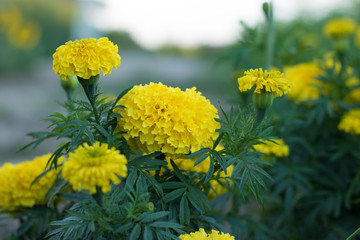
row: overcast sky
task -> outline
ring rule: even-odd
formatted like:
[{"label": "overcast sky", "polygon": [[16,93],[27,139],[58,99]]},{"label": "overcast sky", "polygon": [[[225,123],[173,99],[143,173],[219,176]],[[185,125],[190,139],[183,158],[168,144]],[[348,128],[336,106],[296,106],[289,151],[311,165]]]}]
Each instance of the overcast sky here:
[{"label": "overcast sky", "polygon": [[[244,21],[251,25],[264,21],[264,17],[262,11],[262,6],[263,0],[183,0],[179,1],[169,0],[98,0],[104,2],[104,5],[97,10],[96,16],[98,20],[94,21],[98,28],[126,30],[132,35],[134,39],[146,47],[151,48],[164,44],[180,44],[186,46],[196,46],[200,44],[221,45],[233,42],[238,37],[240,28],[239,22]],[[288,20],[306,12],[319,17],[323,16],[332,9],[344,8],[350,6],[351,0],[274,0],[275,18],[281,20]]]}]

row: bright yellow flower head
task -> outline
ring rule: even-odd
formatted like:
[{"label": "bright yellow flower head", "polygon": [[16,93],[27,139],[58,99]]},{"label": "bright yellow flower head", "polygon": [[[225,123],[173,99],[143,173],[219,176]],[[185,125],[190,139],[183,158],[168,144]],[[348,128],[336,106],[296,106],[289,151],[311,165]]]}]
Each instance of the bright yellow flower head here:
[{"label": "bright yellow flower head", "polygon": [[[31,184],[45,169],[46,164],[52,154],[47,154],[36,158],[31,161],[25,161],[17,164],[5,163],[0,169],[0,209],[6,209],[15,210],[22,207],[32,207],[35,205],[46,204],[47,200],[45,196],[47,192],[52,185],[57,175],[57,171],[53,170],[44,175],[40,180],[31,186]],[[63,161],[64,159],[60,157],[59,162]]]},{"label": "bright yellow flower head", "polygon": [[345,113],[340,122],[337,129],[342,130],[348,133],[356,135],[360,135],[360,109],[353,109],[346,113]]},{"label": "bright yellow flower head", "polygon": [[283,139],[273,139],[274,142],[268,141],[264,141],[264,143],[262,144],[258,144],[253,146],[256,151],[261,152],[265,155],[272,155],[278,157],[285,157],[289,155],[289,148],[285,143]]},{"label": "bright yellow flower head", "polygon": [[346,18],[340,18],[338,19],[334,19],[326,23],[324,30],[325,35],[326,35],[331,38],[335,39],[339,39],[347,37],[355,32],[356,24],[353,20]]},{"label": "bright yellow flower head", "polygon": [[98,39],[94,39],[94,38],[77,40],[73,42],[71,41],[66,42],[65,45],[59,46],[53,56],[53,69],[57,75],[59,75],[61,79],[67,80],[69,76],[77,76],[88,80],[90,77],[99,75],[101,70],[104,76],[111,73],[113,68],[119,67],[121,58],[118,54],[118,47],[115,45],[105,37]]},{"label": "bright yellow flower head", "polygon": [[255,88],[254,92],[259,94],[262,92],[273,92],[274,97],[281,96],[290,92],[290,87],[289,82],[285,79],[283,74],[278,71],[272,71],[268,72],[267,70],[263,71],[261,67],[258,69],[251,69],[245,72],[245,76],[238,78],[239,90],[242,92],[250,90],[253,86]]},{"label": "bright yellow flower head", "polygon": [[86,142],[83,146],[79,146],[74,152],[69,154],[69,159],[63,165],[62,177],[69,182],[75,191],[87,190],[92,194],[96,193],[96,186],[101,187],[103,193],[111,190],[110,181],[118,185],[121,181],[119,177],[127,177],[127,158],[114,148],[109,149],[107,144],[103,143],[95,142],[93,146],[89,146]]},{"label": "bright yellow flower head", "polygon": [[285,75],[292,85],[292,90],[288,96],[288,97],[292,99],[298,103],[304,101],[315,99],[319,98],[320,94],[320,86],[323,85],[321,81],[316,79],[322,72],[319,67],[312,63],[302,63],[294,66],[289,66],[284,68]]},{"label": "bright yellow flower head", "polygon": [[117,108],[113,111],[123,116],[123,118],[118,118],[118,125],[117,130],[126,132],[123,135],[133,149],[138,149],[146,153],[158,151],[168,154],[187,154],[198,150],[204,147],[211,147],[218,136],[216,129],[220,128],[220,124],[214,118],[218,118],[217,109],[203,96],[193,88],[182,91],[178,88],[174,88],[166,86],[160,83],[151,83],[148,85],[139,85],[134,87],[123,97],[118,101],[117,105],[123,105],[127,108]]},{"label": "bright yellow flower head", "polygon": [[191,234],[183,234],[178,237],[182,240],[235,240],[235,237],[230,235],[230,234],[225,233],[214,230],[211,230],[211,233],[207,234],[203,228],[200,228],[199,231],[190,233]]}]

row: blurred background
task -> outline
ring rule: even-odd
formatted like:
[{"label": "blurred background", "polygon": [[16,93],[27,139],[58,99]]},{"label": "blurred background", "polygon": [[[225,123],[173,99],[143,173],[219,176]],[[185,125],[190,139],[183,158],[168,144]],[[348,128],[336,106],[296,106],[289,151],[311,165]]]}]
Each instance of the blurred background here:
[{"label": "blurred background", "polygon": [[[116,96],[125,88],[138,83],[160,82],[172,86],[183,88],[196,86],[216,107],[219,99],[224,105],[238,94],[236,79],[238,73],[250,67],[262,67],[265,42],[265,19],[262,9],[263,1],[228,0],[221,3],[214,0],[184,0],[180,2],[161,0],[146,1],[100,0],[0,0],[0,166],[4,161],[13,162],[25,160],[56,150],[55,142],[46,142],[32,152],[28,150],[17,152],[19,148],[30,142],[31,138],[25,135],[29,132],[45,130],[48,124],[40,120],[56,111],[62,111],[61,104],[66,98],[57,76],[52,70],[52,55],[57,47],[69,40],[106,36],[118,46],[122,64],[108,76],[102,77],[101,86],[105,93]],[[358,1],[344,0],[279,0],[273,2],[274,10],[277,47],[275,53],[275,65],[290,64],[313,59],[312,50],[319,52],[331,43],[320,34],[325,21],[334,16],[349,16],[359,22],[360,5]],[[77,92],[77,96],[84,97],[80,87]]]}]

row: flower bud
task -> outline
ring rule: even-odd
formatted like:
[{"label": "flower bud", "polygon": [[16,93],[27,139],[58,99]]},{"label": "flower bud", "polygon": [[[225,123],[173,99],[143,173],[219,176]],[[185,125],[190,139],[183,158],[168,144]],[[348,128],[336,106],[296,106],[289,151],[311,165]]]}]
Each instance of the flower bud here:
[{"label": "flower bud", "polygon": [[149,211],[154,211],[154,207],[155,208],[153,203],[151,202],[150,201],[147,205]]},{"label": "flower bud", "polygon": [[61,86],[66,90],[67,89],[75,89],[77,87],[78,83],[78,81],[77,76],[70,76],[69,75],[68,80],[66,80],[60,79]]}]

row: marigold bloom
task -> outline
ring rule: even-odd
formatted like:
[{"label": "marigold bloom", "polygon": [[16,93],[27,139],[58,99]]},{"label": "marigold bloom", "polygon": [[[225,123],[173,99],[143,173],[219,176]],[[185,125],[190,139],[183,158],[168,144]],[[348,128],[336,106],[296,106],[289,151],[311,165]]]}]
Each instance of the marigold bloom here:
[{"label": "marigold bloom", "polygon": [[348,133],[356,135],[360,135],[360,109],[353,109],[344,114],[344,115],[341,119],[340,123],[338,125],[338,129],[341,130],[342,130]]},{"label": "marigold bloom", "polygon": [[118,123],[117,130],[126,132],[123,135],[132,149],[138,149],[146,153],[158,151],[168,154],[187,154],[190,152],[194,152],[204,147],[211,147],[219,134],[214,131],[221,126],[214,118],[218,118],[217,109],[203,96],[193,88],[182,91],[178,88],[174,88],[166,86],[160,83],[151,83],[148,85],[139,85],[134,87],[116,103],[127,108],[117,108],[113,111],[121,114],[124,118],[118,118]]},{"label": "marigold bloom", "polygon": [[288,81],[284,78],[284,74],[283,74],[278,71],[272,71],[268,72],[267,70],[263,71],[261,67],[258,69],[251,69],[245,72],[245,76],[238,78],[239,90],[242,92],[247,91],[253,87],[255,87],[254,92],[259,94],[262,92],[273,92],[274,97],[282,96],[283,94],[287,94],[290,90],[290,86]]},{"label": "marigold bloom", "polygon": [[101,187],[103,193],[111,190],[110,181],[118,185],[121,181],[119,177],[127,177],[127,158],[114,148],[109,149],[107,144],[103,143],[95,142],[93,146],[89,146],[86,142],[83,146],[79,146],[74,152],[69,154],[68,161],[64,162],[63,166],[62,177],[69,182],[75,191],[87,190],[92,194],[96,193],[96,187]]},{"label": "marigold bloom", "polygon": [[253,146],[256,151],[261,152],[265,155],[272,155],[278,157],[285,157],[289,155],[289,148],[285,143],[283,139],[273,139],[274,142],[268,141],[264,141],[264,143],[255,145]]},{"label": "marigold bloom", "polygon": [[[0,209],[4,209],[15,210],[22,207],[32,207],[35,205],[45,204],[47,200],[45,196],[47,192],[52,185],[57,175],[57,171],[53,170],[44,175],[42,178],[31,186],[31,184],[40,174],[44,172],[46,164],[52,154],[47,154],[42,156],[34,158],[32,161],[25,161],[17,164],[5,163],[0,169]],[[63,161],[63,158],[59,158],[59,162]]]},{"label": "marigold bloom", "polygon": [[71,41],[66,42],[65,45],[58,47],[53,55],[53,69],[57,75],[59,75],[61,79],[67,80],[69,76],[77,76],[83,79],[89,79],[90,77],[99,75],[101,70],[104,76],[111,73],[113,68],[119,67],[121,58],[118,54],[118,46],[109,41],[107,37],[104,37],[99,39],[93,39],[95,38],[77,40],[73,42]]},{"label": "marigold bloom", "polygon": [[291,99],[298,103],[304,101],[311,100],[319,98],[320,94],[320,88],[324,84],[319,80],[316,79],[322,72],[319,67],[312,63],[302,63],[293,66],[289,66],[284,68],[284,72],[286,77],[288,78],[292,85],[292,90],[288,96]]},{"label": "marigold bloom", "polygon": [[354,33],[356,27],[356,23],[352,20],[347,18],[337,18],[339,19],[334,19],[327,22],[324,28],[324,33],[329,37],[335,39],[339,39],[344,38]]},{"label": "marigold bloom", "polygon": [[215,230],[211,230],[211,233],[207,234],[203,228],[200,228],[199,231],[190,233],[188,234],[183,234],[178,237],[182,240],[235,240],[235,237],[230,235],[231,234],[220,232]]}]

